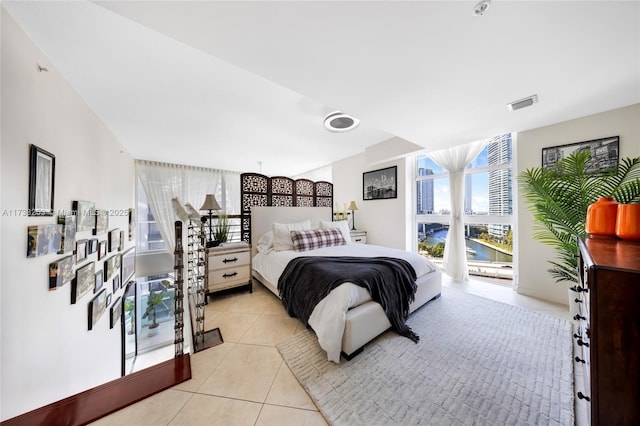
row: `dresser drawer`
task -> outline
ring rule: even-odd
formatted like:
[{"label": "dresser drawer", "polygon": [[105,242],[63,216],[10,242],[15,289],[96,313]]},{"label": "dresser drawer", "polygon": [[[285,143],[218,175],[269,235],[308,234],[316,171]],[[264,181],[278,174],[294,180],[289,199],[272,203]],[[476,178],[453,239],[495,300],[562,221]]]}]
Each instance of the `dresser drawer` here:
[{"label": "dresser drawer", "polygon": [[227,284],[231,285],[247,283],[250,278],[250,265],[242,265],[242,266],[213,270],[209,270],[209,291],[212,291],[214,287],[216,287],[222,284]]},{"label": "dresser drawer", "polygon": [[244,252],[239,252],[215,255],[211,254],[209,256],[209,261],[208,268],[210,272],[218,269],[222,269],[242,265],[250,265],[250,251],[242,251]]}]

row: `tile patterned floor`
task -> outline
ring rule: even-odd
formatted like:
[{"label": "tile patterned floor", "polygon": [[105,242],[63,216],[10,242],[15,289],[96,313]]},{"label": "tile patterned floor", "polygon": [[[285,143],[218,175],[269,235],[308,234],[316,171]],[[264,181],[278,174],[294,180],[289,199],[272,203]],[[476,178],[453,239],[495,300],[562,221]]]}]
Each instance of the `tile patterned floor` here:
[{"label": "tile patterned floor", "polygon": [[[258,283],[251,294],[246,292],[224,295],[210,300],[205,312],[206,330],[220,327],[224,343],[192,355],[192,379],[97,421],[94,425],[257,425],[327,425],[322,416],[280,357],[274,345],[305,328],[299,321],[288,316],[277,298]],[[566,319],[571,318],[567,307],[516,294],[509,286],[497,285],[475,280],[463,284],[455,283],[444,277],[443,286],[458,289],[492,299]],[[138,368],[173,356],[173,347],[169,350],[157,351],[135,362]],[[584,416],[578,411],[575,424],[585,424]]]}]

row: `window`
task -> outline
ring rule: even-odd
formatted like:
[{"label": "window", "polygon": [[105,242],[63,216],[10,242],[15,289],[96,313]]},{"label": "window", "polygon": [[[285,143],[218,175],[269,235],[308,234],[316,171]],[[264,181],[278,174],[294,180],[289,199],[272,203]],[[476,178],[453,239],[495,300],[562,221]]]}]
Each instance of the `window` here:
[{"label": "window", "polygon": [[[470,274],[506,279],[512,278],[512,219],[513,209],[512,186],[512,134],[506,134],[492,138],[484,149],[468,167],[465,173],[464,221],[467,246],[467,258]],[[445,240],[449,225],[450,202],[448,173],[426,155],[421,155],[416,158],[416,213],[418,252],[439,262],[443,258]]]},{"label": "window", "polygon": [[146,194],[139,178],[137,180],[137,201],[136,218],[137,222],[136,231],[136,249],[138,253],[166,250],[164,241],[148,203]]}]

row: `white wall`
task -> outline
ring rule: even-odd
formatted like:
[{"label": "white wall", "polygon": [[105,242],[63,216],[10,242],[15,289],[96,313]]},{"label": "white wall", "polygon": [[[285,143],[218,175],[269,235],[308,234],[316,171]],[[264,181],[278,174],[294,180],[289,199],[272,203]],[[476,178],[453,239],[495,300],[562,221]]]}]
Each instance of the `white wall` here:
[{"label": "white wall", "polygon": [[[640,157],[640,104],[631,106],[520,133],[517,138],[517,156],[515,163],[514,176],[529,168],[541,166],[541,148],[619,135],[620,137],[620,157]],[[521,199],[518,199],[516,223],[517,236],[516,247],[519,259],[516,269],[518,292],[551,301],[567,304],[567,289],[570,285],[556,283],[546,271],[550,266],[547,262],[553,259],[553,249],[534,240],[532,236],[533,217]]]},{"label": "white wall", "polygon": [[[108,313],[103,316],[92,331],[87,331],[87,310],[91,295],[86,295],[75,305],[70,304],[70,283],[53,292],[48,291],[48,264],[63,256],[54,254],[26,259],[27,226],[55,223],[55,217],[28,217],[21,214],[3,214],[14,209],[26,209],[28,203],[29,145],[34,144],[56,155],[55,209],[71,210],[73,200],[93,200],[99,209],[126,209],[134,206],[134,163],[132,158],[103,124],[9,16],[2,9],[2,76],[1,207],[1,295],[1,387],[0,412],[2,421],[119,377],[120,373],[120,328],[109,329]],[[109,227],[127,230],[127,216],[111,216]],[[48,68],[49,72],[36,72],[36,62]],[[126,249],[134,243],[126,240]],[[97,261],[95,253],[88,260]],[[77,237],[90,236],[85,232]]]}]

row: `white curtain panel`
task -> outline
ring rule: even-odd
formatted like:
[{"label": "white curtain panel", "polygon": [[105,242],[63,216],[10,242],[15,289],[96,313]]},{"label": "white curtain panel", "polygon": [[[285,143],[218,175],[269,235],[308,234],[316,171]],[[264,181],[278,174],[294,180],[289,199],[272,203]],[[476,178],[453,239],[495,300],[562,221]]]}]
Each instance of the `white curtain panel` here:
[{"label": "white curtain panel", "polygon": [[468,281],[469,277],[466,256],[466,249],[464,231],[463,215],[465,188],[464,183],[464,170],[483,149],[489,140],[483,140],[434,152],[429,155],[435,162],[449,172],[450,201],[451,209],[449,230],[446,238],[443,262],[444,271],[455,281]]},{"label": "white curtain panel", "polygon": [[[172,253],[175,245],[174,222],[179,219],[172,204],[172,199],[176,196],[182,205],[189,203],[199,210],[205,199],[206,194],[214,194],[222,209],[229,214],[239,212],[240,194],[240,178],[239,173],[226,171],[140,160],[136,160],[136,172],[146,193],[150,208],[168,250]],[[237,194],[230,195],[230,189],[237,191]],[[224,197],[222,193],[222,188],[226,188]]]}]

